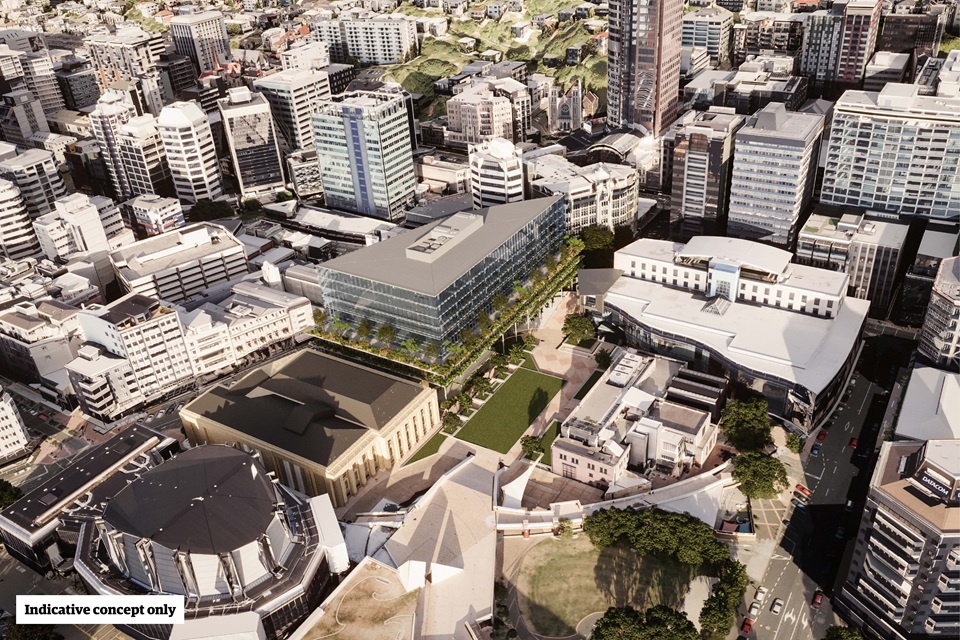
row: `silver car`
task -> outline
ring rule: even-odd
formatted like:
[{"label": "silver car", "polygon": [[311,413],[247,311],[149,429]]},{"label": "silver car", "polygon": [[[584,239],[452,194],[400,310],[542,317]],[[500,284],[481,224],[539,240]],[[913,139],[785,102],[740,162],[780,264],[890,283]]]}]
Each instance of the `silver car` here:
[{"label": "silver car", "polygon": [[749,609],[748,616],[751,619],[755,619],[759,615],[761,608],[761,603],[755,600],[751,605]]},{"label": "silver car", "polygon": [[772,614],[777,615],[781,612],[784,604],[783,600],[779,598],[775,598],[771,606],[770,610]]}]

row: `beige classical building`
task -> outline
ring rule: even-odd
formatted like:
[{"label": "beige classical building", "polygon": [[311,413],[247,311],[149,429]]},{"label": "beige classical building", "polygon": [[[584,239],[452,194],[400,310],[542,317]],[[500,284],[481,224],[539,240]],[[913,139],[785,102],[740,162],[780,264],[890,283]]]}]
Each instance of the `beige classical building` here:
[{"label": "beige classical building", "polygon": [[437,390],[313,351],[302,351],[254,370],[229,387],[218,385],[185,406],[180,414],[188,440],[193,444],[228,444],[260,453],[266,467],[277,475],[281,483],[311,496],[328,494],[335,507],[340,507],[382,469],[390,469],[440,427]]}]

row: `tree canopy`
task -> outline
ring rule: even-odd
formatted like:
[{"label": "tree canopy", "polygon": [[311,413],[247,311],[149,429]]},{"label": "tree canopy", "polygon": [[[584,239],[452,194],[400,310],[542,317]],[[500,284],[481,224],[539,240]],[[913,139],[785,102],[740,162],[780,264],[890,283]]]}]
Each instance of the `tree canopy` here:
[{"label": "tree canopy", "polygon": [[563,330],[573,342],[580,342],[594,336],[596,331],[592,321],[586,316],[579,314],[568,314],[565,318],[563,326]]},{"label": "tree canopy", "polygon": [[595,640],[660,640],[667,638],[674,640],[699,640],[699,635],[694,625],[683,613],[663,605],[657,605],[642,613],[630,607],[611,607],[596,623],[591,637]]},{"label": "tree canopy", "polygon": [[593,225],[583,228],[580,233],[580,238],[583,242],[583,250],[588,251],[603,250],[613,248],[615,238],[614,233],[605,227]]},{"label": "tree canopy", "polygon": [[599,369],[604,370],[608,369],[612,362],[612,355],[610,350],[601,348],[594,354],[595,361]]},{"label": "tree canopy", "polygon": [[188,216],[190,222],[194,222],[212,220],[222,218],[232,217],[236,215],[235,210],[227,203],[223,201],[213,201],[204,198],[197,201],[190,210]]},{"label": "tree canopy", "polygon": [[749,451],[738,455],[733,459],[734,468],[732,474],[734,479],[741,484],[740,488],[743,493],[752,499],[763,498],[773,498],[786,487],[788,482],[785,467],[779,459],[753,451]]},{"label": "tree canopy", "polygon": [[839,626],[830,626],[827,630],[823,640],[863,640],[864,637],[862,633],[859,629]]},{"label": "tree canopy", "polygon": [[23,496],[22,490],[18,487],[5,480],[0,479],[0,508],[6,508]]},{"label": "tree canopy", "polygon": [[378,341],[388,346],[392,344],[396,338],[396,329],[389,325],[385,324],[377,328],[376,337]]},{"label": "tree canopy", "polygon": [[721,567],[719,579],[713,586],[711,593],[701,610],[699,621],[702,634],[705,638],[722,638],[727,635],[734,621],[735,615],[748,581],[745,565],[732,559],[728,559]]},{"label": "tree canopy", "polygon": [[728,403],[723,411],[720,429],[731,443],[740,451],[754,451],[762,449],[771,442],[771,429],[766,400],[758,398],[749,400],[735,400]]},{"label": "tree canopy", "polygon": [[4,625],[4,638],[11,640],[63,640],[64,636],[57,631],[53,625],[43,624],[31,624],[19,625],[15,623],[15,618],[8,618]]}]

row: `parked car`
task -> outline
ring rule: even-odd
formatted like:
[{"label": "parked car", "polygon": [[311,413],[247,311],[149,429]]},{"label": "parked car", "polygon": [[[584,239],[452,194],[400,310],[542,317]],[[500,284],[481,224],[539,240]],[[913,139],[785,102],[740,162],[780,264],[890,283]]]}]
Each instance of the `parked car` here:
[{"label": "parked car", "polygon": [[854,509],[854,501],[849,499],[846,503],[845,510],[847,512],[852,512]]},{"label": "parked car", "polygon": [[802,494],[808,497],[812,495],[812,492],[807,488],[801,484],[797,484],[796,486],[796,490]]},{"label": "parked car", "polygon": [[815,443],[811,449],[811,456],[815,457],[819,455],[821,450],[821,446],[820,443]]},{"label": "parked car", "polygon": [[756,591],[755,600],[760,603],[763,603],[768,593],[768,588],[760,586]]},{"label": "parked car", "polygon": [[748,612],[748,618],[755,618],[759,615],[761,608],[761,603],[755,600],[751,605]]},{"label": "parked car", "polygon": [[751,633],[753,624],[753,620],[748,618],[743,621],[740,629],[742,633],[747,634]]},{"label": "parked car", "polygon": [[159,411],[156,416],[158,419],[163,417],[165,415],[166,411],[164,408],[163,410]]},{"label": "parked car", "polygon": [[826,439],[828,435],[828,431],[824,430],[821,430],[818,434],[816,438],[818,442],[822,442]]},{"label": "parked car", "polygon": [[794,506],[801,509],[805,509],[807,505],[802,502],[797,498],[792,498],[791,502]]},{"label": "parked car", "polygon": [[783,600],[777,597],[773,602],[771,606],[770,610],[772,614],[777,615],[781,612],[784,604]]},{"label": "parked car", "polygon": [[843,539],[845,535],[845,529],[843,526],[839,526],[836,531],[835,537],[839,540]]},{"label": "parked car", "polygon": [[822,590],[818,589],[815,593],[812,599],[811,603],[811,607],[818,610],[821,608],[824,595]]},{"label": "parked car", "polygon": [[850,448],[856,449],[858,446],[858,439],[856,438],[852,438],[849,443]]}]

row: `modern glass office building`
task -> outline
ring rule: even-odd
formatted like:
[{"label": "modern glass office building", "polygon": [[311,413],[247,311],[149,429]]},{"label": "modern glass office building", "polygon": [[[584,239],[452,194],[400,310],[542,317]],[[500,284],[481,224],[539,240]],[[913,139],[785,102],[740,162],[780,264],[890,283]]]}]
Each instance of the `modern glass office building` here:
[{"label": "modern glass office building", "polygon": [[319,279],[325,307],[330,315],[355,325],[364,318],[378,327],[386,323],[396,329],[399,340],[412,337],[421,342],[459,341],[460,331],[475,326],[479,310],[489,310],[492,298],[498,293],[509,294],[515,281],[524,281],[532,270],[542,265],[547,253],[558,251],[564,235],[564,203],[560,197],[554,196],[463,212],[326,262],[319,266]]}]

